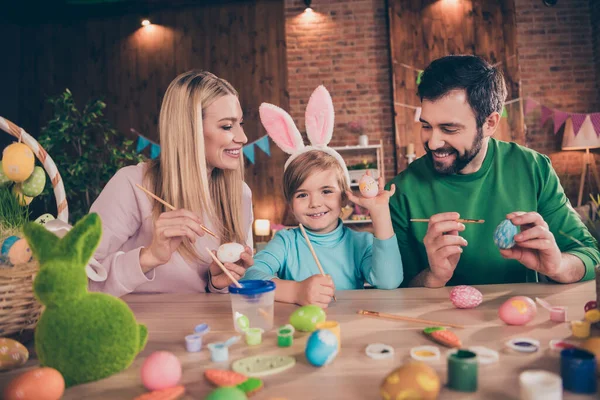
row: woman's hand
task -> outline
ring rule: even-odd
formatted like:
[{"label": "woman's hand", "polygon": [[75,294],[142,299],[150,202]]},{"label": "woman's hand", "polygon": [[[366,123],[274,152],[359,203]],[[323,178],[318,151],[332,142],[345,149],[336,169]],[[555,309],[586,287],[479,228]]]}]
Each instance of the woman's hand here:
[{"label": "woman's hand", "polygon": [[161,214],[154,224],[154,229],[152,242],[150,246],[142,249],[140,253],[140,264],[144,273],[168,262],[185,237],[189,239],[191,243],[195,243],[197,236],[204,236],[204,232],[201,228],[201,218],[196,214],[184,209],[179,209],[172,211],[168,211]]},{"label": "woman's hand", "polygon": [[[251,248],[245,245],[245,250],[241,255],[241,259],[235,263],[222,263],[223,265],[235,279],[239,281],[244,275],[248,268],[253,265],[253,252]],[[212,285],[217,289],[221,289],[226,287],[233,283],[229,277],[224,273],[214,260],[209,267],[212,278]],[[216,257],[216,253],[214,250],[213,253]]]}]

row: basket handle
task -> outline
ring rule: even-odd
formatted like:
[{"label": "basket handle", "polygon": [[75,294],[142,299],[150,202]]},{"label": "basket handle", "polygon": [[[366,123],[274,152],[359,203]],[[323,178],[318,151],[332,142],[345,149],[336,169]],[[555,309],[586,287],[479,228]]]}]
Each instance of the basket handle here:
[{"label": "basket handle", "polygon": [[63,181],[53,160],[48,154],[34,138],[21,128],[10,121],[0,116],[0,128],[11,135],[15,137],[27,145],[34,153],[43,165],[45,170],[50,177],[56,200],[58,214],[56,218],[68,223],[68,206]]}]

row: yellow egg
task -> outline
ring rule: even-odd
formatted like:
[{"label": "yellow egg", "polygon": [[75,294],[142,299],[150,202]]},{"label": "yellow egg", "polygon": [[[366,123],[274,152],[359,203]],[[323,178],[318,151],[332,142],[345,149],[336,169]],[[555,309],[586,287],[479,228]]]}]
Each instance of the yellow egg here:
[{"label": "yellow egg", "polygon": [[20,343],[14,340],[6,338],[0,338],[0,371],[9,370],[20,366],[24,364],[28,360],[29,354],[27,348]]},{"label": "yellow egg", "polygon": [[20,205],[23,206],[29,205],[33,199],[33,197],[30,197],[23,194],[20,185],[14,185],[13,188],[13,193],[16,197],[18,200]]},{"label": "yellow egg", "polygon": [[65,383],[61,373],[52,368],[45,367],[43,368],[36,368],[28,371],[17,377],[11,381],[4,391],[4,400],[59,400],[63,395],[65,388]]},{"label": "yellow egg", "polygon": [[17,182],[22,182],[29,178],[34,169],[35,159],[32,150],[26,145],[22,143],[13,143],[5,148],[3,153],[2,166],[4,174],[11,180]]},{"label": "yellow egg", "polygon": [[406,399],[413,399],[432,400],[437,399],[441,388],[440,380],[434,369],[422,362],[411,362],[391,372],[383,381],[380,388],[380,393],[383,399],[387,400]]}]

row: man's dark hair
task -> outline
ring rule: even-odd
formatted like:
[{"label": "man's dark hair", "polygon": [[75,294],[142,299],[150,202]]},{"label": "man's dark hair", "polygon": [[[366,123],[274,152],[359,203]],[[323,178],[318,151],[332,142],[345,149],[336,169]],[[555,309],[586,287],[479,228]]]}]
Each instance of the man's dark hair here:
[{"label": "man's dark hair", "polygon": [[422,100],[436,101],[452,90],[462,89],[466,91],[467,99],[476,117],[477,128],[481,128],[488,116],[494,112],[501,113],[507,94],[506,86],[502,72],[479,57],[470,55],[451,55],[434,60],[424,71],[421,78],[421,82],[418,87],[418,94]]}]

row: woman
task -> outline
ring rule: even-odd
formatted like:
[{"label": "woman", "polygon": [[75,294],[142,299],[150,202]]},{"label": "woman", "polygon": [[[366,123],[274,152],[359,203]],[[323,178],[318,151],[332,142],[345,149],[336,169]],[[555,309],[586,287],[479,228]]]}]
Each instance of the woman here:
[{"label": "woman", "polygon": [[[206,71],[190,71],[179,76],[169,85],[162,103],[159,122],[161,150],[160,159],[123,168],[110,180],[91,208],[91,212],[97,212],[102,219],[103,237],[95,256],[105,269],[108,277],[104,282],[90,282],[90,289],[109,293],[119,297],[131,292],[225,292],[231,281],[212,260],[204,248],[215,249],[222,243],[235,242],[246,244],[246,251],[238,264],[225,263],[226,267],[236,279],[240,279],[252,263],[252,220],[251,191],[243,181],[242,147],[248,141],[242,128],[243,116],[236,90],[226,81]],[[175,207],[176,211],[171,211],[136,187],[137,183]],[[220,239],[207,235],[201,228],[201,224],[216,234]]]}]

